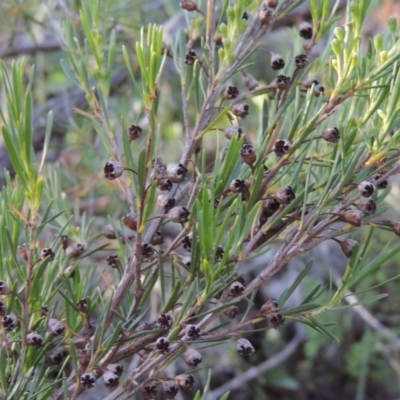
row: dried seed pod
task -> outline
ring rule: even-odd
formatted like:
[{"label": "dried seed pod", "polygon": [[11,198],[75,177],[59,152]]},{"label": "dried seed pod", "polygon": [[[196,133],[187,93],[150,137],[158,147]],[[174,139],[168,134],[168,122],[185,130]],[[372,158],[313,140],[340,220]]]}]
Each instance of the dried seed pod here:
[{"label": "dried seed pod", "polygon": [[181,224],[186,223],[189,219],[190,212],[187,208],[182,206],[178,206],[171,209],[168,213],[168,217],[172,222],[181,223]]},{"label": "dried seed pod", "polygon": [[198,10],[197,9],[197,4],[195,0],[183,0],[180,4],[181,8],[182,8],[190,12]]},{"label": "dried seed pod", "polygon": [[87,389],[92,388],[93,388],[96,382],[96,378],[94,374],[86,372],[87,373],[82,374],[82,375],[80,378],[80,382],[83,387]]},{"label": "dried seed pod", "polygon": [[357,206],[358,209],[366,215],[371,215],[375,213],[377,208],[376,204],[373,199],[369,199],[359,203]]},{"label": "dried seed pod", "polygon": [[228,86],[224,91],[223,97],[224,99],[229,100],[235,99],[238,97],[239,93],[239,91],[237,87],[235,86]]},{"label": "dried seed pod", "polygon": [[120,259],[119,259],[118,255],[114,254],[110,254],[106,259],[107,265],[112,268],[119,268],[121,265]]},{"label": "dried seed pod", "polygon": [[0,295],[7,295],[11,293],[12,292],[11,289],[7,283],[1,280],[0,281]]},{"label": "dried seed pod", "polygon": [[325,89],[323,85],[318,85],[314,87],[314,95],[315,97],[319,97],[322,93],[323,96]]},{"label": "dried seed pod", "polygon": [[338,215],[340,220],[342,221],[358,227],[361,226],[362,221],[362,217],[364,216],[363,212],[359,210],[348,210]]},{"label": "dried seed pod", "polygon": [[251,167],[253,167],[253,165],[256,160],[256,155],[254,145],[244,143],[242,147],[240,153],[240,154],[242,161]]},{"label": "dried seed pod", "polygon": [[299,35],[303,38],[307,40],[312,38],[313,34],[313,28],[311,24],[307,22],[303,21],[298,26],[299,31]]},{"label": "dried seed pod", "polygon": [[176,383],[171,381],[164,382],[164,392],[167,399],[173,399],[178,395],[179,391],[179,389]]},{"label": "dried seed pod", "polygon": [[162,191],[170,191],[172,187],[172,183],[170,179],[161,179],[157,181],[157,188]]},{"label": "dried seed pod", "polygon": [[106,371],[103,375],[103,380],[106,387],[114,387],[118,385],[119,383],[119,376],[114,373],[110,371]]},{"label": "dried seed pod", "polygon": [[267,315],[279,312],[279,306],[276,300],[274,299],[270,299],[265,303],[264,303],[260,309],[260,315],[264,316],[266,317]]},{"label": "dried seed pod", "polygon": [[265,6],[270,7],[275,9],[276,8],[278,4],[278,0],[264,0],[264,2]]},{"label": "dried seed pod", "polygon": [[285,139],[280,139],[275,142],[275,143],[273,150],[278,157],[282,157],[283,156],[289,152],[291,148],[291,142]]},{"label": "dried seed pod", "polygon": [[197,325],[191,324],[186,326],[185,332],[188,337],[192,339],[196,339],[200,338],[201,334],[201,329]]},{"label": "dried seed pod", "polygon": [[279,190],[278,191],[275,196],[276,200],[281,204],[290,204],[295,198],[296,197],[294,192],[291,186],[287,186]]},{"label": "dried seed pod", "polygon": [[60,321],[54,318],[49,318],[48,323],[48,328],[50,333],[54,336],[58,336],[64,333],[65,332],[65,328]]},{"label": "dried seed pod", "polygon": [[243,72],[242,73],[242,77],[243,83],[249,92],[257,88],[259,84],[258,80],[253,76],[250,74]]},{"label": "dried seed pod", "polygon": [[236,306],[232,306],[228,308],[224,311],[224,313],[228,318],[233,319],[236,317],[239,311],[239,308]]},{"label": "dried seed pod", "polygon": [[104,236],[109,239],[116,239],[116,235],[112,226],[111,225],[107,225],[104,227],[103,234]]},{"label": "dried seed pod", "polygon": [[176,202],[175,198],[170,198],[168,194],[161,194],[157,196],[157,203],[163,210],[166,213],[172,208],[174,207]]},{"label": "dried seed pod", "polygon": [[241,282],[235,281],[230,286],[229,291],[232,296],[236,297],[241,295],[244,291],[244,286]]},{"label": "dried seed pod", "polygon": [[274,8],[263,5],[259,10],[258,16],[261,23],[263,25],[269,24],[271,20],[271,18],[274,13]]},{"label": "dried seed pod", "polygon": [[182,243],[183,248],[187,251],[190,252],[192,247],[192,238],[189,237],[189,236],[185,236],[187,237],[183,238]]},{"label": "dried seed pod", "polygon": [[43,248],[41,251],[40,255],[40,259],[43,260],[47,258],[50,260],[53,260],[55,258],[55,254],[51,248]]},{"label": "dried seed pod", "polygon": [[168,179],[173,183],[180,183],[184,181],[187,175],[188,171],[188,169],[181,163],[177,165],[172,167],[168,172]]},{"label": "dried seed pod", "polygon": [[363,181],[359,183],[357,187],[359,191],[362,196],[367,198],[371,196],[373,196],[372,195],[374,191],[374,186],[371,182],[367,181]]},{"label": "dried seed pod", "polygon": [[87,311],[88,302],[87,304],[87,298],[85,298],[80,300],[76,303],[76,307],[77,306],[79,312],[86,313]]},{"label": "dried seed pod", "polygon": [[215,262],[218,262],[222,260],[224,253],[224,248],[220,245],[219,245],[216,250],[215,257]]},{"label": "dried seed pod", "polygon": [[137,230],[137,216],[135,212],[130,212],[121,218],[121,222],[127,227],[132,230],[135,231]]},{"label": "dried seed pod", "polygon": [[61,235],[59,241],[60,239],[61,248],[62,246],[63,250],[67,250],[66,249],[69,245],[70,244],[70,240],[68,235],[64,234],[65,235]]},{"label": "dried seed pod", "polygon": [[240,137],[243,133],[242,128],[239,126],[238,126],[231,125],[225,128],[224,127],[224,131],[225,137],[229,140],[230,140],[235,136]]},{"label": "dried seed pod", "polygon": [[161,231],[159,229],[153,236],[150,243],[152,245],[160,245],[164,243],[164,237]]},{"label": "dried seed pod", "polygon": [[281,55],[272,53],[271,62],[271,67],[274,71],[282,69],[285,67],[285,62],[282,56]]},{"label": "dried seed pod", "polygon": [[154,247],[147,243],[145,243],[142,245],[142,249],[141,254],[144,259],[148,259],[149,258],[155,254],[155,250]]},{"label": "dried seed pod", "polygon": [[59,349],[50,354],[49,359],[50,357],[51,362],[55,364],[59,364],[68,356],[68,352],[66,349],[62,348],[60,349]]},{"label": "dried seed pod", "polygon": [[80,243],[76,243],[78,244],[70,245],[66,250],[66,255],[67,255],[72,258],[77,258],[83,254],[86,250],[86,246]]},{"label": "dried seed pod", "polygon": [[279,90],[284,90],[288,89],[291,83],[291,78],[288,76],[283,75],[279,75],[275,78],[274,83]]},{"label": "dried seed pod", "polygon": [[173,325],[173,321],[171,317],[171,316],[168,315],[163,313],[158,317],[157,322],[158,326],[163,329],[170,329]]},{"label": "dried seed pod", "polygon": [[302,69],[306,67],[308,64],[308,58],[306,54],[300,54],[295,57],[295,64],[298,69]]},{"label": "dried seed pod", "polygon": [[44,340],[42,336],[36,332],[32,332],[27,335],[27,344],[32,347],[37,348],[39,348],[43,346],[44,342]]},{"label": "dried seed pod", "polygon": [[6,331],[11,331],[18,327],[19,324],[18,321],[17,317],[13,313],[6,315],[3,316],[1,321],[3,326]]},{"label": "dried seed pod", "polygon": [[95,332],[96,328],[96,322],[92,321],[88,321],[84,326],[85,335],[89,337],[93,336]]},{"label": "dried seed pod", "polygon": [[182,257],[182,262],[186,267],[190,267],[191,263],[191,257],[184,257],[183,259]]},{"label": "dried seed pod", "polygon": [[151,384],[147,385],[142,388],[142,392],[146,400],[152,400],[156,398],[157,394],[157,386],[154,384]]},{"label": "dried seed pod", "polygon": [[143,131],[142,128],[136,125],[131,125],[128,129],[128,133],[129,141],[132,141],[137,139],[141,136]]},{"label": "dried seed pod", "polygon": [[86,349],[82,349],[77,352],[78,360],[81,366],[85,367],[88,365],[89,365],[91,358],[91,351],[92,350],[84,348]]},{"label": "dried seed pod", "polygon": [[388,187],[388,182],[386,179],[382,181],[378,184],[376,183],[384,176],[381,174],[376,174],[372,179],[372,181],[377,190],[382,189],[384,189]]},{"label": "dried seed pod", "polygon": [[104,177],[109,180],[114,180],[118,178],[123,174],[124,170],[124,168],[122,164],[116,161],[109,161],[105,164],[104,169]]},{"label": "dried seed pod", "polygon": [[19,245],[17,249],[18,253],[23,260],[28,261],[28,250],[26,244],[22,244],[24,245]]},{"label": "dried seed pod", "polygon": [[159,351],[161,353],[169,352],[170,348],[170,343],[168,339],[164,337],[161,337],[157,339],[155,345],[156,347]]},{"label": "dried seed pod", "polygon": [[352,255],[358,243],[356,240],[350,239],[346,239],[342,241],[338,241],[339,245],[340,245],[341,249],[347,258],[351,258]]},{"label": "dried seed pod", "polygon": [[250,355],[254,353],[256,351],[250,342],[250,341],[244,338],[239,338],[236,345],[237,350],[240,355]]},{"label": "dried seed pod", "polygon": [[188,348],[183,355],[184,359],[184,360],[188,366],[193,367],[195,367],[199,365],[202,361],[202,354],[193,348]]},{"label": "dried seed pod", "polygon": [[237,178],[233,180],[232,180],[229,186],[229,190],[234,193],[238,193],[240,192],[246,187],[245,182],[243,179]]},{"label": "dried seed pod", "polygon": [[323,131],[322,135],[321,135],[324,140],[330,143],[337,143],[340,139],[340,133],[337,127],[332,127],[334,128],[328,128]]},{"label": "dried seed pod", "polygon": [[267,317],[268,322],[270,326],[274,329],[277,329],[285,323],[285,319],[283,315],[278,313],[276,314],[272,314]]},{"label": "dried seed pod", "polygon": [[264,201],[259,218],[259,222],[262,226],[266,222],[268,218],[272,216],[279,208],[280,207],[280,203],[275,199],[271,198]]},{"label": "dried seed pod", "polygon": [[107,370],[113,373],[119,377],[122,375],[123,371],[123,366],[120,364],[108,364],[106,367]]},{"label": "dried seed pod", "polygon": [[4,316],[6,312],[6,304],[4,302],[0,301],[0,316]]},{"label": "dried seed pod", "polygon": [[244,119],[249,113],[249,107],[247,104],[243,103],[239,103],[237,104],[233,104],[231,108],[231,112],[236,116]]},{"label": "dried seed pod", "polygon": [[246,22],[249,18],[249,15],[247,11],[245,11],[242,16],[242,20],[246,20]]},{"label": "dried seed pod", "polygon": [[193,50],[189,50],[185,57],[185,62],[188,66],[192,66],[198,58],[198,57],[197,53]]},{"label": "dried seed pod", "polygon": [[305,89],[309,89],[310,88],[314,85],[316,86],[320,84],[320,83],[317,79],[313,78],[308,78],[302,82],[302,84]]},{"label": "dried seed pod", "polygon": [[190,390],[193,386],[195,381],[193,375],[189,374],[183,374],[175,377],[175,381],[177,385],[181,388],[185,390]]}]

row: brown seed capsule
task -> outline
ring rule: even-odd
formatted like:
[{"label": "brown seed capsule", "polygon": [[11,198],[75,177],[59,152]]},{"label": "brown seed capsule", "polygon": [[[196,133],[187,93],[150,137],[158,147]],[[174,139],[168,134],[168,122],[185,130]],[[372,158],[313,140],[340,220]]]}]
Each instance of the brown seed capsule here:
[{"label": "brown seed capsule", "polygon": [[239,338],[236,345],[237,350],[240,355],[249,355],[253,354],[255,350],[250,341],[244,338]]},{"label": "brown seed capsule", "polygon": [[87,299],[85,298],[80,300],[76,303],[76,307],[77,306],[79,312],[86,313],[87,311],[87,305],[88,307]]},{"label": "brown seed capsule", "polygon": [[119,383],[119,376],[114,373],[110,371],[106,371],[103,375],[103,380],[106,387],[114,387],[118,385]]},{"label": "brown seed capsule", "polygon": [[188,169],[181,163],[177,165],[172,167],[168,172],[168,179],[173,183],[180,183],[184,181],[187,175],[188,171]]},{"label": "brown seed capsule", "polygon": [[193,348],[188,348],[183,355],[185,361],[188,366],[195,367],[199,365],[202,361],[202,355],[198,351]]},{"label": "brown seed capsule", "polygon": [[65,249],[66,251],[66,249],[69,245],[70,244],[70,240],[68,235],[65,234],[60,236],[60,243],[64,251]]},{"label": "brown seed capsule", "polygon": [[175,381],[177,385],[181,388],[185,390],[190,390],[193,386],[195,381],[193,375],[189,374],[183,374],[175,377]]},{"label": "brown seed capsule", "polygon": [[118,255],[114,254],[110,254],[106,259],[107,265],[112,268],[119,268],[121,265],[120,259],[119,259]]},{"label": "brown seed capsule", "polygon": [[164,237],[161,231],[159,229],[153,236],[150,243],[152,245],[160,245],[164,243]]},{"label": "brown seed capsule", "polygon": [[55,254],[51,248],[43,248],[40,254],[40,259],[43,260],[47,258],[50,260],[53,260],[55,258]]},{"label": "brown seed capsule", "polygon": [[312,38],[313,34],[313,29],[312,25],[307,22],[304,21],[300,23],[298,27],[299,31],[299,35],[303,38],[307,40]]},{"label": "brown seed capsule", "polygon": [[216,250],[215,257],[215,262],[218,262],[222,260],[224,253],[224,248],[220,245],[219,245]]},{"label": "brown seed capsule", "polygon": [[325,90],[324,86],[320,85],[318,85],[314,87],[314,96],[319,97],[319,96],[324,94],[324,90]]},{"label": "brown seed capsule", "polygon": [[83,387],[87,389],[92,388],[93,388],[96,382],[96,378],[94,374],[86,372],[87,373],[82,374],[82,375],[80,378],[80,382],[82,386]]},{"label": "brown seed capsule", "polygon": [[162,208],[164,212],[168,212],[170,209],[174,207],[176,202],[175,198],[170,198],[168,194],[161,194],[157,196],[157,204]]},{"label": "brown seed capsule", "polygon": [[0,316],[4,316],[6,312],[6,304],[4,302],[0,301]]},{"label": "brown seed capsule", "polygon": [[224,127],[224,131],[225,137],[229,140],[230,140],[235,136],[240,137],[243,133],[242,128],[238,126],[231,125],[225,128]]},{"label": "brown seed capsule", "polygon": [[188,337],[192,339],[196,339],[200,338],[201,334],[201,330],[197,325],[191,324],[186,326],[185,332]]},{"label": "brown seed capsule", "polygon": [[236,317],[239,311],[239,308],[236,306],[232,306],[228,308],[224,311],[224,313],[228,318],[233,319]]},{"label": "brown seed capsule", "polygon": [[172,317],[166,314],[162,314],[158,317],[157,322],[158,326],[163,329],[169,329],[173,326],[173,322]]},{"label": "brown seed capsule", "polygon": [[350,239],[346,239],[342,241],[338,241],[341,248],[341,249],[347,258],[351,258],[352,255],[358,243],[356,240]]},{"label": "brown seed capsule", "polygon": [[193,50],[189,50],[185,57],[185,62],[188,66],[192,66],[198,58],[198,57],[197,53]]},{"label": "brown seed capsule", "polygon": [[268,322],[270,326],[274,329],[277,329],[285,323],[285,319],[283,315],[278,313],[276,314],[272,314],[267,317]]},{"label": "brown seed capsule", "polygon": [[43,346],[44,342],[44,340],[42,336],[36,332],[32,332],[27,335],[27,344],[32,347],[37,348],[39,348]]},{"label": "brown seed capsule", "polygon": [[240,192],[246,187],[245,183],[246,182],[242,179],[237,178],[232,181],[231,182],[229,186],[229,190],[234,193],[238,193]]},{"label": "brown seed capsule", "polygon": [[272,53],[271,62],[271,67],[274,71],[282,69],[285,67],[285,62],[282,56],[281,55]]},{"label": "brown seed capsule", "polygon": [[186,236],[182,241],[182,245],[185,250],[189,252],[191,251],[192,245],[192,238],[191,238],[188,236]]},{"label": "brown seed capsule", "polygon": [[82,349],[77,352],[78,358],[78,360],[81,366],[85,367],[88,365],[89,365],[91,357],[91,350],[89,349]]},{"label": "brown seed capsule", "polygon": [[137,230],[137,216],[135,212],[130,212],[121,218],[121,222],[127,227],[132,230],[135,231]]},{"label": "brown seed capsule", "polygon": [[314,85],[316,86],[319,85],[319,81],[317,79],[313,78],[309,78],[302,82],[302,84],[305,89],[309,89],[310,88]]},{"label": "brown seed capsule", "polygon": [[265,6],[273,8],[276,8],[278,4],[278,0],[264,0],[264,2]]},{"label": "brown seed capsule", "polygon": [[68,356],[68,352],[66,349],[62,348],[60,349],[59,349],[50,354],[49,359],[50,357],[51,362],[55,364],[59,364]]},{"label": "brown seed capsule", "polygon": [[168,213],[168,217],[172,222],[181,223],[181,224],[186,223],[189,219],[190,212],[187,208],[182,206],[178,206],[171,209]]},{"label": "brown seed capsule", "polygon": [[244,119],[249,113],[249,107],[247,104],[243,103],[240,103],[232,105],[231,110],[232,113],[236,116]]},{"label": "brown seed capsule", "polygon": [[268,7],[264,5],[259,9],[259,11],[258,15],[260,23],[263,25],[269,24],[271,20],[272,15],[274,14],[274,10],[272,7]]},{"label": "brown seed capsule", "polygon": [[170,381],[169,383],[168,381],[163,384],[164,388],[164,392],[167,399],[173,399],[178,395],[179,391],[179,389],[176,383]]},{"label": "brown seed capsule", "polygon": [[344,212],[339,215],[339,219],[342,221],[358,227],[361,226],[362,221],[362,217],[365,215],[359,210],[349,210]]},{"label": "brown seed capsule", "polygon": [[15,314],[9,314],[3,316],[1,321],[3,326],[6,331],[11,331],[18,327],[19,323],[18,322],[17,316],[16,318]]},{"label": "brown seed capsule", "polygon": [[388,182],[386,179],[382,181],[378,184],[377,185],[377,181],[381,180],[381,179],[383,175],[381,174],[376,174],[372,179],[372,181],[374,185],[378,190],[380,189],[384,189],[388,187]]},{"label": "brown seed capsule", "polygon": [[263,304],[260,310],[260,315],[267,317],[267,315],[277,313],[279,312],[279,306],[276,300],[274,299],[270,299],[265,303]]},{"label": "brown seed capsule", "polygon": [[251,91],[257,88],[259,84],[259,83],[255,77],[250,74],[243,72],[242,73],[242,79],[244,84],[248,91]]},{"label": "brown seed capsule", "polygon": [[253,145],[244,143],[242,147],[240,153],[242,161],[248,165],[252,167],[254,163],[256,160],[256,155],[255,150]]},{"label": "brown seed capsule", "polygon": [[49,318],[48,323],[48,328],[50,333],[54,336],[58,336],[64,333],[65,332],[65,328],[61,323],[60,321],[54,318]]},{"label": "brown seed capsule", "polygon": [[244,20],[248,20],[249,19],[249,15],[247,11],[245,11],[242,16],[243,21]]},{"label": "brown seed capsule", "polygon": [[357,207],[360,211],[367,215],[371,215],[375,213],[377,208],[376,204],[373,199],[369,199],[364,201],[363,201],[358,204]]},{"label": "brown seed capsule", "polygon": [[230,294],[235,297],[240,296],[244,291],[244,285],[240,282],[236,281],[231,284],[229,290]]},{"label": "brown seed capsule", "polygon": [[122,375],[123,371],[123,366],[120,364],[108,364],[106,367],[107,370],[113,373],[119,377]]},{"label": "brown seed capsule", "polygon": [[195,0],[183,0],[180,4],[181,8],[182,8],[190,12],[198,10],[197,9],[197,4]]},{"label": "brown seed capsule", "polygon": [[142,249],[141,254],[144,259],[148,259],[149,258],[155,254],[155,249],[149,244],[145,243],[142,245]]},{"label": "brown seed capsule", "polygon": [[11,293],[12,292],[8,284],[5,282],[1,280],[0,281],[0,295],[7,295]]},{"label": "brown seed capsule", "polygon": [[294,192],[291,186],[287,186],[279,190],[278,191],[275,196],[276,200],[281,204],[290,204],[295,198],[296,197]]},{"label": "brown seed capsule", "polygon": [[322,135],[321,135],[324,140],[331,143],[335,143],[339,141],[340,139],[340,133],[338,129],[339,128],[334,127],[332,128],[328,128],[323,131]]},{"label": "brown seed capsule", "polygon": [[119,162],[115,161],[109,161],[105,164],[104,169],[104,175],[106,179],[110,180],[114,180],[118,178],[122,175],[124,171],[124,167]]},{"label": "brown seed capsule", "polygon": [[264,201],[259,218],[259,223],[263,225],[267,220],[270,217],[279,209],[280,205],[280,203],[275,199],[268,199]]},{"label": "brown seed capsule", "polygon": [[374,186],[371,182],[367,181],[363,181],[359,183],[357,187],[359,191],[362,196],[367,198],[371,196],[373,196],[372,195],[374,191]]},{"label": "brown seed capsule", "polygon": [[103,234],[104,236],[109,239],[116,239],[116,235],[112,226],[111,225],[107,225],[104,227]]},{"label": "brown seed capsule", "polygon": [[78,244],[70,245],[66,250],[66,255],[67,255],[72,258],[77,258],[83,254],[86,250],[86,246],[80,243],[76,243]]},{"label": "brown seed capsule", "polygon": [[239,93],[239,91],[237,87],[235,86],[228,86],[225,90],[223,95],[224,99],[229,100],[235,99],[238,97]]},{"label": "brown seed capsule", "polygon": [[24,243],[23,245],[19,245],[17,249],[18,251],[18,253],[23,260],[28,261],[28,250],[26,245]]},{"label": "brown seed capsule", "polygon": [[308,64],[308,58],[306,54],[300,54],[295,57],[295,64],[298,69],[302,69],[306,67]]},{"label": "brown seed capsule", "polygon": [[288,76],[283,75],[279,75],[275,78],[274,82],[278,90],[284,90],[288,89],[291,83],[291,78]]},{"label": "brown seed capsule", "polygon": [[129,141],[132,141],[137,139],[141,136],[143,131],[142,128],[136,125],[131,125],[128,130]]},{"label": "brown seed capsule", "polygon": [[88,321],[84,326],[84,331],[86,336],[90,337],[93,336],[96,330],[96,322],[94,321]]},{"label": "brown seed capsule", "polygon": [[273,150],[278,157],[282,157],[283,156],[289,152],[291,148],[291,144],[290,141],[284,139],[280,139],[275,142],[273,149]]},{"label": "brown seed capsule", "polygon": [[157,386],[154,384],[150,384],[145,386],[141,389],[145,399],[147,400],[151,400],[156,399],[157,393]]},{"label": "brown seed capsule", "polygon": [[172,182],[168,179],[161,179],[157,181],[157,188],[162,191],[170,191],[172,187]]},{"label": "brown seed capsule", "polygon": [[157,349],[158,349],[160,353],[164,353],[169,351],[170,349],[170,343],[168,339],[164,337],[161,337],[157,339],[155,345]]}]

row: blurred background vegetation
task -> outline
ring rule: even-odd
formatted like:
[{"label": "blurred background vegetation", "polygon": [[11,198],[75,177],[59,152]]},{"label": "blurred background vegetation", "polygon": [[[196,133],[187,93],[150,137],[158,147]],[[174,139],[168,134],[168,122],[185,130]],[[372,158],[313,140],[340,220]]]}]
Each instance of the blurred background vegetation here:
[{"label": "blurred background vegetation", "polygon": [[[400,297],[399,283],[394,281],[372,290],[372,294],[388,293],[388,297],[378,302],[349,309],[338,309],[321,315],[321,321],[336,321],[332,329],[338,340],[334,341],[310,329],[289,324],[279,331],[271,330],[252,333],[249,337],[257,351],[250,358],[242,359],[233,349],[218,347],[218,352],[211,350],[205,361],[204,371],[211,367],[213,371],[211,387],[215,389],[254,368],[255,379],[244,382],[235,391],[232,399],[317,399],[331,400],[342,399],[400,399]],[[103,176],[102,169],[107,155],[90,121],[75,112],[74,108],[85,109],[85,98],[67,76],[60,60],[68,58],[62,36],[62,21],[70,17],[79,33],[80,0],[3,0],[0,4],[0,57],[8,64],[21,57],[27,57],[30,64],[35,64],[35,78],[33,88],[35,116],[35,146],[39,154],[43,143],[47,112],[51,109],[54,113],[54,126],[47,170],[67,196],[66,200],[73,213],[77,237],[81,233],[83,213],[90,219],[96,216],[91,231],[100,233],[111,218],[117,218],[127,211],[113,181],[98,185]],[[126,130],[127,125],[138,124],[145,128],[147,121],[143,104],[132,93],[126,72],[118,73],[118,63],[122,64],[121,43],[132,53],[141,27],[153,23],[163,25],[166,45],[170,45],[178,30],[187,28],[189,16],[179,7],[179,0],[107,0],[101,10],[102,31],[117,30],[117,60],[111,94],[110,110],[116,122],[115,130]],[[302,264],[314,259],[313,269],[291,300],[302,299],[305,293],[318,282],[328,284],[342,272],[347,262],[338,245],[333,242],[324,244],[304,257],[298,267],[295,262],[268,283],[257,295],[256,302],[263,304],[267,298],[280,296],[282,281],[288,286],[295,278]],[[160,82],[161,101],[159,115],[169,162],[174,161],[174,148],[183,148],[183,135],[180,82],[172,60],[167,58],[163,78]],[[264,47],[285,56],[288,48],[301,48],[301,40],[294,34],[293,19],[279,21],[275,30],[266,37]],[[366,46],[370,37],[385,30],[389,15],[400,16],[400,1],[378,0],[370,16],[364,33]],[[260,82],[269,83],[273,77],[268,53],[260,51],[252,59],[253,64],[249,70]],[[381,269],[365,283],[367,287],[373,287],[397,274],[400,258],[398,254],[385,268]],[[400,215],[400,192],[398,183],[394,182],[386,199],[387,215],[391,217]],[[291,340],[294,345],[288,355],[267,371],[257,370],[257,366],[287,347]],[[372,244],[371,257],[379,253],[393,235],[380,230]],[[96,258],[97,252],[88,262],[88,267],[106,271],[105,254],[100,252],[101,257]],[[244,121],[247,132],[255,135],[259,124],[255,115]],[[309,19],[307,1],[292,12],[298,18]],[[249,275],[263,264],[262,256],[248,262]],[[0,168],[11,168],[3,145],[0,149]],[[313,51],[311,58],[317,59],[319,53],[325,50],[326,42],[321,41]],[[210,134],[203,146],[212,149],[216,144],[216,137]],[[346,10],[339,1],[338,13],[339,24]],[[87,392],[81,398],[101,398],[102,394]],[[323,74],[317,61],[313,68],[314,75]],[[97,236],[94,240],[99,246],[104,242]],[[134,73],[139,73],[138,65],[133,62]],[[4,173],[0,172],[1,184],[5,182]],[[4,95],[0,89],[0,101],[4,102]],[[360,234],[368,236],[369,228]],[[138,150],[144,144],[136,143]],[[185,395],[188,400],[194,393]]]}]

